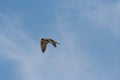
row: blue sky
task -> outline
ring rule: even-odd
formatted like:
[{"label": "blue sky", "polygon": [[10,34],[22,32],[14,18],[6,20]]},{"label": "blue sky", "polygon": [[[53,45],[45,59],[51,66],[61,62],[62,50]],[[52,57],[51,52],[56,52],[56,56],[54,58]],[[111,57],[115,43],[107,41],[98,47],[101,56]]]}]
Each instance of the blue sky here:
[{"label": "blue sky", "polygon": [[[120,53],[120,13],[120,0],[33,0],[35,1],[29,0],[0,0],[0,80],[120,80],[120,57],[119,59]],[[40,38],[45,37],[51,38],[61,43],[57,48],[52,47],[52,45],[48,45],[45,54],[42,54],[40,47]]]}]

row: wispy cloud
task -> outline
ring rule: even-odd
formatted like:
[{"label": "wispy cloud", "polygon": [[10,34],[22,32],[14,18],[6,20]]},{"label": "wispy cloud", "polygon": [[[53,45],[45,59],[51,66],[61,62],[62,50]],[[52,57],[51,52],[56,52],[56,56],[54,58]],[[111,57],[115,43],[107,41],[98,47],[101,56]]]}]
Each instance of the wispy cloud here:
[{"label": "wispy cloud", "polygon": [[89,24],[93,25],[94,26],[100,26],[96,28],[106,28],[110,29],[113,33],[113,34],[118,35],[120,34],[119,31],[120,30],[119,25],[119,17],[120,9],[119,11],[120,5],[119,7],[120,2],[118,1],[117,1],[112,4],[111,5],[102,3],[102,1],[98,1],[100,2],[94,2],[92,5],[88,6],[92,8],[89,10],[87,10],[81,14],[79,15],[81,16],[87,19],[85,20],[88,20]]},{"label": "wispy cloud", "polygon": [[[94,0],[88,1],[90,0],[69,0],[71,1],[65,0],[64,3],[60,4],[58,11],[57,9],[58,14],[59,14],[63,17],[65,17],[64,20],[69,23],[70,21],[71,25],[75,22],[79,23],[78,24],[82,22],[82,23],[86,23],[90,25],[90,26],[94,26],[92,28],[96,29],[97,28],[102,28],[106,29],[104,28],[110,29],[113,34],[118,35],[120,34],[119,31],[120,30],[119,25],[119,15],[120,11],[119,9],[120,5],[119,7],[120,2],[118,1],[113,1],[111,0],[111,2]],[[69,25],[68,23],[67,25]],[[75,25],[74,26],[75,28]]]},{"label": "wispy cloud", "polygon": [[[75,50],[79,49],[75,46],[76,42],[75,41],[76,37],[74,32],[73,31],[69,31],[68,28],[66,28],[62,22],[58,20],[57,30],[60,35],[61,39],[61,45],[59,45],[57,50],[54,52],[56,52],[56,56],[52,56],[53,51],[51,51],[47,50],[51,53],[47,54],[47,53],[44,55],[40,54],[40,49],[39,42],[35,42],[34,39],[29,37],[30,36],[26,34],[22,31],[17,29],[14,25],[20,25],[19,22],[15,23],[10,23],[4,22],[6,28],[4,32],[1,32],[0,36],[0,40],[1,46],[5,46],[2,48],[5,48],[1,51],[1,55],[8,59],[15,60],[17,63],[17,67],[20,74],[21,72],[22,78],[24,80],[47,80],[48,78],[53,79],[57,79],[58,77],[61,79],[74,79],[80,75],[78,75],[79,73],[83,74],[79,71],[82,71],[83,73],[82,67],[84,66],[80,66],[83,64],[88,64],[81,61],[81,64],[79,63],[79,59],[74,56],[76,52],[81,54],[81,52]],[[10,22],[12,20],[10,19],[6,20],[7,18],[4,20]],[[51,75],[51,70],[53,70],[52,73]],[[10,24],[10,29],[9,27]],[[71,76],[70,78],[68,77]],[[7,33],[6,31],[7,29]],[[82,57],[81,59],[83,59]],[[46,76],[47,74],[47,78]],[[87,63],[87,60],[86,61]],[[55,75],[57,76],[54,76]]]},{"label": "wispy cloud", "polygon": [[[119,15],[119,9],[118,11],[119,5],[118,7],[119,2],[115,2],[111,5],[107,4],[103,4],[102,1],[99,1],[95,0],[91,1],[85,0],[87,1],[78,0],[72,1],[72,0],[68,2],[67,1],[65,2],[59,6],[59,8],[56,12],[56,20],[58,28],[57,28],[64,41],[67,46],[65,46],[64,50],[60,50],[62,51],[66,51],[62,53],[64,54],[62,55],[67,55],[65,59],[68,59],[68,55],[70,60],[68,61],[72,60],[73,61],[72,65],[73,64],[78,61],[77,65],[76,66],[80,68],[76,68],[77,69],[79,74],[83,73],[84,74],[80,79],[82,79],[82,78],[86,80],[89,78],[89,80],[92,80],[107,79],[111,78],[107,75],[108,73],[109,72],[105,71],[104,70],[107,65],[104,65],[104,62],[103,65],[104,67],[101,68],[97,65],[101,65],[99,60],[91,57],[89,56],[85,53],[80,50],[84,45],[79,46],[77,45],[77,41],[79,45],[80,45],[80,37],[81,39],[84,38],[80,36],[79,32],[77,32],[75,28],[80,29],[84,29],[82,28],[77,28],[81,26],[83,26],[82,27],[90,29],[95,31],[99,31],[99,29],[106,30],[104,31],[109,31],[110,29],[111,36],[119,35],[119,21],[118,23]],[[92,37],[93,35],[91,33],[87,32],[86,32],[89,36],[91,38],[87,38],[91,40],[88,40],[86,41],[91,42],[92,40],[92,39],[99,38],[97,37]],[[112,44],[113,43],[108,43],[107,46],[109,45],[111,46],[106,48],[106,49],[111,48]],[[100,45],[98,40],[97,46],[101,46]],[[92,53],[95,55],[97,55],[97,51],[96,53]],[[89,46],[94,46],[94,41],[92,45]],[[80,57],[81,56],[83,56],[78,58],[78,53]],[[79,23],[83,22],[82,25]],[[79,70],[83,70],[83,72],[82,71],[80,72]],[[87,27],[86,26],[86,25],[90,27],[89,28]],[[81,31],[83,30],[79,30],[77,31]],[[107,42],[103,40],[103,42]],[[71,69],[71,68],[67,68],[70,69],[69,72]],[[62,61],[64,65],[64,63],[62,60],[61,63]],[[96,35],[98,34],[96,33],[95,33]],[[102,35],[103,34],[99,35],[102,36]],[[104,38],[102,37],[100,37],[100,38]],[[96,51],[95,48],[94,51]],[[87,76],[87,78],[84,77]],[[107,55],[110,56],[112,55]],[[114,46],[116,46],[115,44]],[[89,49],[91,49],[90,47]],[[74,67],[75,69],[75,65]],[[84,34],[83,35],[84,37]],[[110,73],[109,74],[110,76]]]},{"label": "wispy cloud", "polygon": [[0,36],[0,48],[3,48],[0,52],[1,57],[3,56],[6,58],[16,61],[18,70],[21,75],[23,80],[49,80],[47,79],[56,80],[80,80],[78,79],[85,80],[98,80],[109,79],[107,75],[106,74],[108,73],[94,63],[96,63],[92,57],[90,57],[80,48],[84,45],[79,45],[78,42],[81,37],[79,35],[75,30],[76,26],[75,28],[74,26],[76,23],[78,26],[80,21],[84,20],[83,19],[87,21],[88,24],[95,26],[103,26],[102,28],[106,27],[111,29],[112,32],[116,34],[116,33],[119,34],[119,21],[119,3],[115,3],[115,4],[111,6],[109,5],[105,5],[100,2],[94,0],[92,1],[84,0],[86,1],[78,0],[72,0],[70,1],[66,0],[57,7],[55,17],[56,17],[56,21],[54,25],[54,30],[56,30],[60,40],[60,44],[57,49],[51,49],[51,47],[48,48],[45,54],[41,54],[39,40],[37,40],[37,41],[28,34],[23,29],[25,28],[20,28],[21,26],[25,26],[23,22],[24,18],[23,17],[6,15],[7,14],[0,14],[0,18],[1,17],[3,22],[0,26],[2,26],[3,32],[1,29]]},{"label": "wispy cloud", "polygon": [[[15,21],[12,17],[10,19],[9,16],[5,15],[7,17],[2,16],[4,22],[2,23],[5,23],[1,25],[3,29],[4,27],[5,29],[0,34],[0,42],[1,46],[0,46],[2,50],[1,50],[0,54],[2,57],[3,55],[5,59],[6,58],[14,60],[17,62],[18,62],[18,71],[22,74],[23,78],[23,80],[37,80],[41,78],[35,75],[36,67],[39,63],[40,60],[42,64],[43,62],[41,61],[43,61],[41,56],[40,53],[40,49],[39,42],[36,42],[28,36],[22,31],[17,29],[16,27],[20,26],[21,22],[20,22],[19,18],[16,17]],[[19,21],[16,22],[16,19],[19,20]],[[10,23],[10,22],[14,22],[15,23]]]}]

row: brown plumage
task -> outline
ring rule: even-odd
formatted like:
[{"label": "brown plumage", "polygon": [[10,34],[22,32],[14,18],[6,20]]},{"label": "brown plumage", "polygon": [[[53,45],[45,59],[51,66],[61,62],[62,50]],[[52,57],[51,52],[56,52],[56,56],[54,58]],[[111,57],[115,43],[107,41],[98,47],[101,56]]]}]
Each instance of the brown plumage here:
[{"label": "brown plumage", "polygon": [[41,44],[41,49],[42,53],[44,53],[46,49],[48,43],[51,43],[55,48],[56,46],[56,44],[61,44],[49,38],[42,38],[40,42]]}]

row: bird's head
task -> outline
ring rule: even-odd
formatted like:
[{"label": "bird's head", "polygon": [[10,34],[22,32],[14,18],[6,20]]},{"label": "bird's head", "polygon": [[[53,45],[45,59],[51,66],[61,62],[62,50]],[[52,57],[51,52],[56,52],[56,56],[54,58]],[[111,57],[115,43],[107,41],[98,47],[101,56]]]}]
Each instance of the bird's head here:
[{"label": "bird's head", "polygon": [[41,38],[41,40],[45,40],[45,38]]}]

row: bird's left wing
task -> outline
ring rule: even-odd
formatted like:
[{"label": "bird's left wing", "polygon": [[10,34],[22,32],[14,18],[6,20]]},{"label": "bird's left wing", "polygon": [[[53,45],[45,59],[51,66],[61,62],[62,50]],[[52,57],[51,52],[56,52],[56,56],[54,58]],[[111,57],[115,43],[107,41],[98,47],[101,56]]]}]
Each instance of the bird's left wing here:
[{"label": "bird's left wing", "polygon": [[41,40],[40,45],[41,43],[41,49],[42,53],[44,53],[46,49],[48,42],[47,40]]}]

